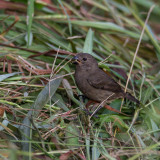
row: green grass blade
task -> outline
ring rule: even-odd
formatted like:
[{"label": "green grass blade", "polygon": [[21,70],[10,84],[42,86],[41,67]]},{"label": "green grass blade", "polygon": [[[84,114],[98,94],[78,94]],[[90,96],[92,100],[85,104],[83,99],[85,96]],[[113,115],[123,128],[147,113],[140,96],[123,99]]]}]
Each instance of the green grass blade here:
[{"label": "green grass blade", "polygon": [[33,37],[31,29],[32,25],[32,22],[34,14],[34,0],[28,0],[27,16],[27,21],[26,19],[27,27],[27,36],[26,34],[27,47],[29,47],[32,43]]},{"label": "green grass blade", "polygon": [[89,30],[86,37],[83,50],[83,53],[88,53],[92,54],[93,46],[93,41],[94,33],[91,28],[90,30],[89,28]]}]

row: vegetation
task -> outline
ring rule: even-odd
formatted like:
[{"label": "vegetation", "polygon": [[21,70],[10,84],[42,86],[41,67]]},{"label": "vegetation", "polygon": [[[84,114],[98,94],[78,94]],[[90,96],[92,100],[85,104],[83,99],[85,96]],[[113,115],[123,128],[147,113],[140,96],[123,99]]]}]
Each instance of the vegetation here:
[{"label": "vegetation", "polygon": [[[108,159],[112,160],[154,159],[159,159],[160,155],[160,82],[160,20],[160,11],[159,2],[155,0],[133,0],[129,1],[111,0],[75,0],[71,1],[53,0],[42,0],[38,1],[30,0],[14,0],[0,0],[0,67],[0,159],[10,159],[14,160],[21,159],[46,159],[75,160],[79,159],[88,160],[98,160]],[[85,105],[88,100],[84,102],[80,92],[76,86],[73,75],[75,66],[71,63],[71,59],[75,54],[80,52],[91,53],[98,61],[100,66],[118,81],[121,86],[141,101],[140,107],[130,101],[116,100],[109,105],[127,115],[127,116],[102,108],[94,115],[86,114]],[[95,113],[95,106],[90,106],[90,112]]]}]

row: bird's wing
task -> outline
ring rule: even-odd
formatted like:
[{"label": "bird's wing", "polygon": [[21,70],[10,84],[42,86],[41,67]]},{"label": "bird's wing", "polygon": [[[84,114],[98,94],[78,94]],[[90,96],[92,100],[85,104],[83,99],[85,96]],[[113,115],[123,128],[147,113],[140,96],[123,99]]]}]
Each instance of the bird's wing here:
[{"label": "bird's wing", "polygon": [[95,88],[100,89],[107,90],[113,92],[121,92],[122,90],[119,84],[110,77],[103,71],[101,70],[97,70],[99,71],[94,74],[96,75],[93,75],[89,76],[87,80],[89,84]]}]

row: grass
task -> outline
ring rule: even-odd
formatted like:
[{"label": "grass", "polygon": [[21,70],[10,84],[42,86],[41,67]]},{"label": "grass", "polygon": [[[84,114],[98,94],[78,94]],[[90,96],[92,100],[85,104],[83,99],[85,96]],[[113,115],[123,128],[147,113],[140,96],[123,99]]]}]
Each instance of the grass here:
[{"label": "grass", "polygon": [[[18,0],[6,1],[1,1],[0,20],[0,87],[0,159],[58,159],[62,160],[73,159],[94,160],[109,159],[113,160],[118,159],[127,159],[131,160],[138,159],[159,159],[160,153],[159,149],[160,143],[160,99],[160,76],[159,72],[160,66],[159,19],[160,15],[159,8],[159,2],[154,0],[139,0],[127,1],[105,0],[97,1],[93,0],[73,1],[32,1]],[[141,101],[142,105],[139,107],[128,101],[124,101],[122,106],[121,104],[122,100],[116,100],[109,105],[117,109],[130,116],[125,116],[102,108],[97,112],[96,116],[89,116],[84,111],[85,105],[82,101],[82,97],[77,96],[81,94],[76,85],[73,77],[75,66],[70,63],[72,57],[78,52],[84,52],[92,54],[97,60],[101,68],[113,75],[119,83]],[[94,112],[94,107],[90,106],[91,111]]]}]

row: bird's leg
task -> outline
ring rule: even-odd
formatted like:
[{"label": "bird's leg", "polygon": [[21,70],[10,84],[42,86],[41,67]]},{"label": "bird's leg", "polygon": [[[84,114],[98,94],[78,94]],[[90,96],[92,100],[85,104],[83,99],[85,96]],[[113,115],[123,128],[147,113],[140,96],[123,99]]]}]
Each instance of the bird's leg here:
[{"label": "bird's leg", "polygon": [[81,97],[83,102],[84,104],[85,102],[86,96],[84,95],[78,95],[79,100]]},{"label": "bird's leg", "polygon": [[95,113],[90,112],[88,108],[89,108],[90,105],[94,103],[94,107],[93,105],[94,108],[97,107],[98,103],[95,101],[91,100],[89,101],[88,101],[86,105],[86,109],[84,110],[87,114],[91,116],[91,115],[96,117],[98,117],[94,114],[97,113],[97,111],[102,107],[98,107],[100,108],[94,112]]},{"label": "bird's leg", "polygon": [[85,106],[85,109],[84,110],[87,115],[91,115],[92,114],[88,109],[91,104],[94,103],[93,101],[89,100]]},{"label": "bird's leg", "polygon": [[87,115],[92,115],[92,114],[89,110],[89,106],[94,103],[96,103],[94,101],[90,100],[89,100],[85,106],[85,109],[83,109]]}]

